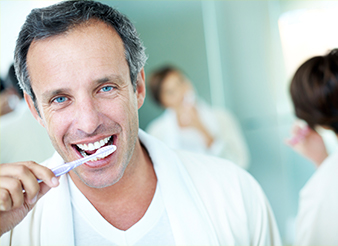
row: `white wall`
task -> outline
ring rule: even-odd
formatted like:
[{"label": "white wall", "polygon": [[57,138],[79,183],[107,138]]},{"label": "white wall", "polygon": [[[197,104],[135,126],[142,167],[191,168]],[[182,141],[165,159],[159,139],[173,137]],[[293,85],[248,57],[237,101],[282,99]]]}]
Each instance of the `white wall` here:
[{"label": "white wall", "polygon": [[0,76],[4,79],[7,75],[8,70],[13,61],[15,44],[17,37],[22,25],[25,21],[26,17],[33,8],[43,7],[54,3],[58,1],[9,1],[1,0],[0,3],[0,41],[0,52],[1,56],[0,65]]}]

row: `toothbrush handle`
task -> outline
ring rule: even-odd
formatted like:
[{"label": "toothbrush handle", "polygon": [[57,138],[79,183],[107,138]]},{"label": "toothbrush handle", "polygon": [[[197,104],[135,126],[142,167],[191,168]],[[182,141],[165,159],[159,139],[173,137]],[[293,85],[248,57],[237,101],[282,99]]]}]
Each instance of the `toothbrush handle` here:
[{"label": "toothbrush handle", "polygon": [[[61,176],[61,175],[66,173],[71,170],[72,166],[70,165],[68,164],[70,163],[66,163],[64,164],[63,164],[52,169],[51,169],[53,173],[54,173],[56,177]],[[38,183],[40,183],[43,181],[39,179],[38,178]]]},{"label": "toothbrush handle", "polygon": [[65,164],[58,166],[52,169],[51,169],[53,173],[54,173],[56,177],[60,176],[70,171],[72,166],[72,165],[67,164],[69,163],[65,163]]},{"label": "toothbrush handle", "polygon": [[[92,159],[97,155],[99,154],[98,152],[98,154],[94,154],[80,159],[75,160],[71,162],[65,163],[56,167],[52,168],[51,170],[55,175],[57,177],[62,175],[68,172],[74,168]],[[38,178],[38,183],[40,183],[43,181],[39,179]]]},{"label": "toothbrush handle", "polygon": [[[75,160],[71,162],[65,163],[50,170],[54,173],[56,177],[60,176],[66,173],[80,165],[97,157],[101,157],[102,158],[110,154],[116,150],[116,146],[115,145],[111,145],[102,148],[95,153],[91,155],[84,157],[80,159]],[[38,180],[39,183],[43,181],[39,179]],[[102,157],[103,154],[105,154],[106,155]]]}]

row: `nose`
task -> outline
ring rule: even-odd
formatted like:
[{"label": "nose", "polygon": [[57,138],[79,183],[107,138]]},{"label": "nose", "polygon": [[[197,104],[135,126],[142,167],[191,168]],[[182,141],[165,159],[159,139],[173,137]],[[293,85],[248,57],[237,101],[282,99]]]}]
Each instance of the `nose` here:
[{"label": "nose", "polygon": [[79,100],[75,103],[77,104],[75,113],[75,118],[74,122],[76,129],[79,133],[89,135],[94,133],[98,129],[102,122],[101,119],[101,113],[100,113],[98,105],[96,105],[95,99],[91,98],[87,98]]}]

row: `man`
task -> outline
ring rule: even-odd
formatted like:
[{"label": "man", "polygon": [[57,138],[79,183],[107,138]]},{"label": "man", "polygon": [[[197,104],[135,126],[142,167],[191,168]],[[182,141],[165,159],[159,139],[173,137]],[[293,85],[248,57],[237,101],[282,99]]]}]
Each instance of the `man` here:
[{"label": "man", "polygon": [[[160,142],[138,129],[138,109],[142,106],[145,96],[145,76],[143,68],[146,60],[143,47],[133,26],[128,19],[110,7],[92,1],[69,1],[44,9],[33,10],[28,17],[18,38],[15,54],[15,67],[25,94],[25,98],[34,116],[46,129],[57,153],[44,164],[49,168],[93,153],[106,144],[114,144],[118,150],[105,158],[83,164],[57,180],[49,169],[36,163],[28,162],[1,165],[0,200],[2,245],[75,245],[235,245],[279,245],[279,237],[274,218],[264,195],[257,183],[246,173],[234,165],[221,159],[172,151]],[[36,178],[42,179],[44,183],[38,184]]]}]

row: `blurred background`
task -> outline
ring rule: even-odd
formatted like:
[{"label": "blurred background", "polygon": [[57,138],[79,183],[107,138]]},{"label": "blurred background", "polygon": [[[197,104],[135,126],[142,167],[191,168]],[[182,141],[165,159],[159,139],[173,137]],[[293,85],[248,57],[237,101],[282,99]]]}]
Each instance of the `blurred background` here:
[{"label": "blurred background", "polygon": [[[258,180],[266,194],[274,211],[284,244],[292,244],[294,232],[294,218],[297,213],[299,191],[315,170],[313,164],[297,154],[283,142],[290,136],[290,128],[295,120],[288,91],[288,85],[295,69],[310,56],[324,54],[328,49],[336,47],[338,41],[336,29],[338,20],[333,13],[338,10],[338,1],[223,1],[100,1],[109,5],[116,7],[133,21],[144,43],[149,58],[145,67],[146,75],[159,66],[169,63],[182,68],[190,78],[200,97],[215,107],[227,109],[235,115],[239,121],[249,148],[251,158],[249,172]],[[1,13],[0,74],[2,80],[6,78],[10,66],[13,61],[13,52],[16,38],[26,16],[32,8],[50,5],[58,1],[8,1],[0,0]],[[164,111],[148,96],[139,112],[140,120],[140,128],[145,129],[150,122]]]}]

